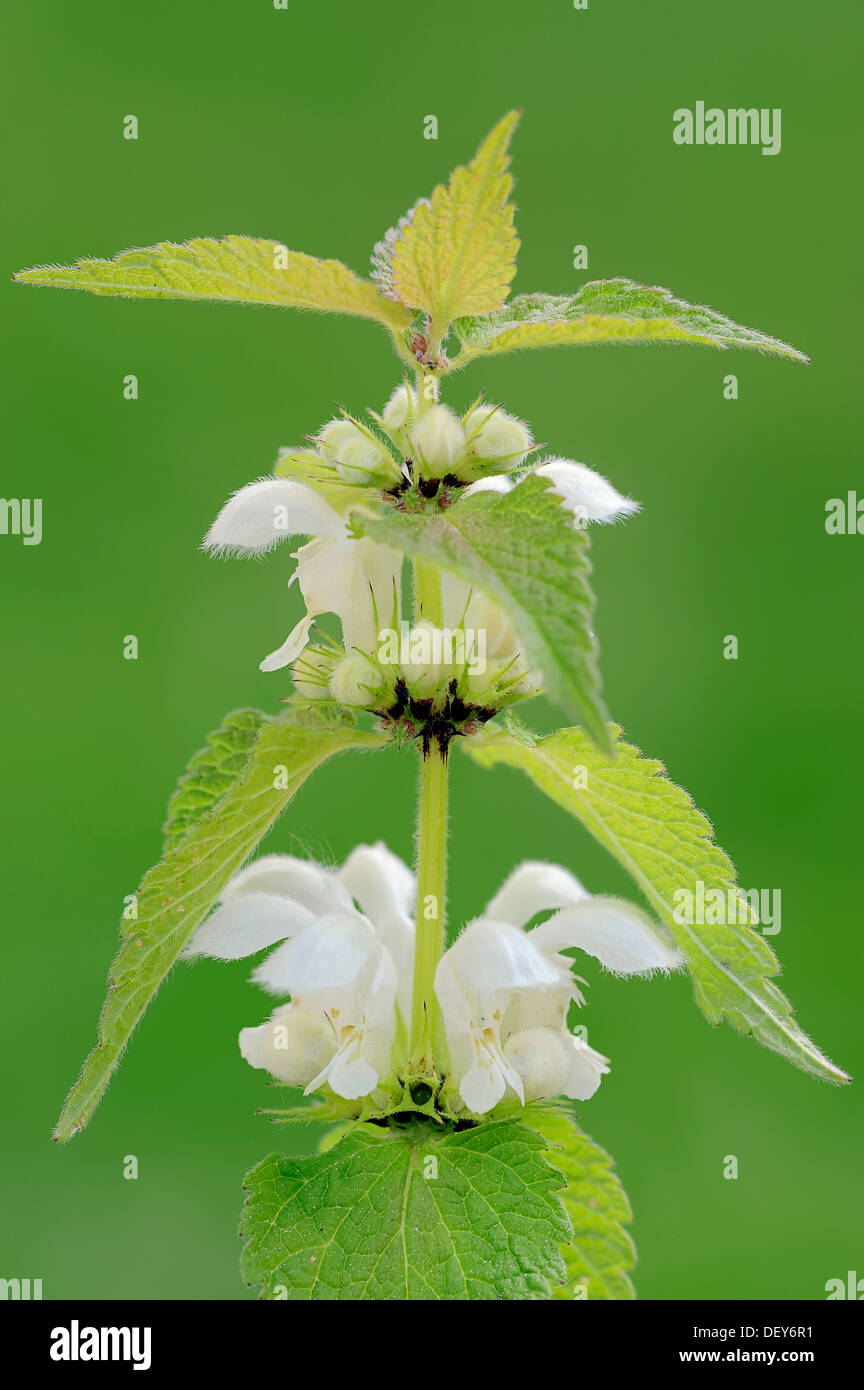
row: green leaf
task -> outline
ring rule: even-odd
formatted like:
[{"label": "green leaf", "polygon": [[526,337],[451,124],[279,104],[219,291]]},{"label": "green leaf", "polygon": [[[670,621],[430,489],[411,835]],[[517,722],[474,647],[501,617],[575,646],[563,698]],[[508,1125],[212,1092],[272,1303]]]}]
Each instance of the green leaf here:
[{"label": "green leaf", "polygon": [[468,317],[454,325],[463,349],[450,366],[455,370],[479,355],[486,356],[533,347],[611,343],[698,343],[725,349],[729,347],[752,348],[808,363],[808,357],[781,341],[739,325],[711,309],[684,303],[663,287],[649,287],[621,278],[588,283],[573,295],[524,294],[513,298],[506,306],[486,317]]},{"label": "green leaf", "polygon": [[245,767],[262,726],[270,720],[268,716],[254,709],[243,709],[228,714],[219,728],[207,737],[205,747],[192,757],[170,800],[164,829],[163,853],[167,854],[177,845],[187,831],[200,820],[235,783]]},{"label": "green leaf", "polygon": [[181,244],[163,241],[155,246],[122,252],[112,259],[80,259],[70,266],[42,266],[18,272],[13,278],[24,283],[87,290],[97,295],[198,300],[205,299],[300,308],[358,315],[380,321],[396,332],[409,326],[410,314],[337,260],[324,260],[289,250],[277,241],[230,235],[223,239],[197,238]]},{"label": "green leaf", "polygon": [[146,874],[137,893],[137,919],[121,921],[121,946],[111,970],[96,1043],[65,1103],[53,1137],[66,1141],[86,1126],[101,1099],[133,1031],[177,957],[232,875],[239,869],[310,774],[334,754],[351,749],[378,748],[386,741],[383,735],[360,732],[349,728],[302,728],[283,720],[262,723],[246,764],[220,799],[203,812],[159,863]]},{"label": "green leaf", "polygon": [[467,168],[459,166],[452,175],[448,187],[438,185],[429,200],[422,199],[376,248],[374,260],[375,276],[385,293],[411,308],[425,310],[431,317],[433,334],[442,335],[450,321],[457,316],[487,313],[499,307],[508,295],[519,245],[513,224],[514,208],[509,198],[512,187],[508,151],[509,141],[521,113],[512,110],[494,127]]},{"label": "green leaf", "polygon": [[573,1226],[573,1238],[561,1248],[567,1271],[566,1284],[552,1291],[553,1300],[574,1299],[574,1289],[580,1286],[589,1300],[633,1300],[636,1295],[628,1273],[636,1262],[635,1246],[624,1225],[632,1220],[630,1205],[609,1155],[580,1130],[572,1114],[565,1107],[532,1107],[525,1118],[548,1142],[547,1158],[566,1178],[567,1186],[561,1195]]},{"label": "green leaf", "polygon": [[592,630],[594,599],[589,583],[588,534],[573,525],[573,518],[545,480],[531,474],[507,494],[480,492],[437,514],[394,513],[382,518],[359,509],[350,515],[356,531],[454,573],[484,591],[507,611],[531,665],[542,670],[546,692],[581,722],[602,748],[611,748],[601,696],[596,645]]},{"label": "green leaf", "polygon": [[569,1239],[570,1225],[557,1191],[564,1183],[546,1161],[544,1138],[509,1119],[455,1132],[418,1121],[402,1130],[359,1128],[326,1152],[302,1160],[271,1155],[246,1177],[247,1200],[240,1233],[249,1238],[241,1260],[241,1276],[264,1297],[309,1301],[400,1301],[549,1299],[550,1282],[559,1283],[566,1270],[557,1245]]},{"label": "green leaf", "polygon": [[781,968],[770,946],[752,928],[758,921],[746,899],[735,899],[734,923],[689,925],[679,920],[675,892],[697,895],[701,882],[705,896],[717,889],[727,897],[738,892],[733,865],[714,840],[712,827],[684,790],[669,781],[662,763],[642,757],[638,749],[618,741],[614,763],[597,753],[580,729],[561,730],[544,738],[490,728],[484,736],[463,740],[466,751],[486,768],[502,763],[522,770],[559,805],[582,821],[588,830],[627,869],[683,951],[692,978],[696,1002],[712,1025],[723,1020],[775,1051],[801,1069],[821,1079],[843,1083],[850,1078],[824,1056],[796,1024],[791,1004],[771,980]]}]

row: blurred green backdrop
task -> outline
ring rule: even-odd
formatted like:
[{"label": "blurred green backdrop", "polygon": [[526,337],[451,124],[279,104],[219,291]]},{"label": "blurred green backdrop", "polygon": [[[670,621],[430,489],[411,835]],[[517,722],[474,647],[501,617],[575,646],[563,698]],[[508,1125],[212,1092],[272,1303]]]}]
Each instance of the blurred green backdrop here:
[{"label": "blurred green backdrop", "polygon": [[[252,1112],[274,1096],[238,1056],[236,1033],[269,1009],[242,964],[178,969],[159,995],[90,1129],[65,1148],[51,1146],[50,1127],[93,1037],[123,900],[159,852],[161,817],[178,772],[227,709],[253,703],[275,710],[289,683],[256,668],[299,615],[286,552],[258,564],[213,563],[196,546],[227,493],[271,468],[277,449],[321,425],[336,398],[355,409],[384,402],[398,375],[385,333],[367,323],[236,307],[108,300],[9,284],[13,269],[196,235],[255,234],[365,269],[372,242],[474,147],[506,108],[525,108],[514,146],[522,255],[515,289],[566,292],[585,279],[620,274],[665,286],[805,348],[813,366],[694,348],[542,352],[471,367],[449,389],[461,407],[483,386],[560,453],[589,462],[645,503],[640,518],[594,536],[599,631],[609,706],[635,742],[665,763],[709,813],[746,886],[783,889],[782,980],[804,1025],[839,1064],[860,1072],[861,570],[864,538],[825,535],[824,502],[860,485],[860,372],[852,357],[860,211],[851,201],[860,100],[859,17],[850,2],[821,11],[804,0],[718,6],[542,3],[306,6],[212,0],[205,5],[46,2],[3,12],[6,239],[4,244],[3,495],[44,498],[43,544],[0,536],[6,735],[3,744],[3,1277],[42,1277],[46,1297],[241,1298],[236,1223],[242,1173],[283,1138]],[[615,1067],[581,1121],[614,1155],[635,1207],[641,1298],[823,1298],[826,1279],[863,1268],[860,1094],[813,1082],[727,1028],[711,1030],[693,1006],[687,981],[619,982],[592,971],[587,1023]],[[551,857],[572,866],[593,890],[630,892],[625,876],[576,826],[511,773],[485,774],[454,757],[451,923],[477,912],[519,856]],[[342,858],[358,838],[381,838],[411,856],[413,757],[389,754],[379,760],[338,761],[310,782],[267,846]],[[702,99],[709,105],[783,108],[783,153],[767,159],[755,148],[676,148],[671,112]],[[574,244],[589,246],[588,274],[572,270]],[[140,660],[121,659],[127,633],[140,637]],[[124,115],[140,118],[138,142],[121,138]],[[139,376],[140,399],[122,399],[125,374]],[[723,400],[722,379],[737,374],[741,398]],[[438,115],[439,140],[421,138],[425,115]],[[722,659],[725,635],[739,636],[739,660]],[[139,1180],[123,1180],[124,1156],[138,1156]],[[722,1179],[727,1154],[739,1157],[739,1180]]]}]

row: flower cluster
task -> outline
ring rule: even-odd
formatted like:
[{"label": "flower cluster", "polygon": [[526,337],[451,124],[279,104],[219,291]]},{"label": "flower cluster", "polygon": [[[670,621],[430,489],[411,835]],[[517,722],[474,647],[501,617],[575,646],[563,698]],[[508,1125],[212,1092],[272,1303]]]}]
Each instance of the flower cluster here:
[{"label": "flower cluster", "polygon": [[[240,1048],[247,1061],[287,1084],[353,1101],[366,1097],[381,1105],[398,1090],[406,1062],[414,953],[413,911],[416,888],[414,873],[382,844],[357,846],[339,870],[280,854],[262,857],[236,875],[183,954],[236,960],[276,946],[255,970],[251,979],[283,1000],[266,1023],[241,1030]],[[437,1059],[442,1095],[451,1113],[487,1114],[500,1104],[516,1104],[558,1095],[588,1100],[609,1070],[608,1060],[568,1027],[569,1006],[585,1003],[564,951],[575,948],[593,956],[615,975],[646,975],[679,967],[682,959],[655,924],[634,906],[616,898],[592,895],[564,867],[531,861],[517,867],[479,917],[469,923],[438,962],[434,988],[442,1014],[449,1058]],[[546,919],[525,930],[538,914]]]},{"label": "flower cluster", "polygon": [[[296,552],[293,578],[302,593],[306,611],[284,642],[261,662],[261,670],[274,671],[291,665],[297,691],[311,699],[330,699],[351,707],[410,715],[410,701],[428,701],[438,712],[456,694],[463,708],[494,711],[537,690],[542,676],[529,668],[507,615],[490,597],[451,574],[442,574],[442,624],[419,623],[407,631],[402,618],[402,553],[352,532],[351,511],[360,505],[408,511],[442,511],[461,504],[479,491],[507,492],[528,469],[546,481],[578,526],[615,521],[638,510],[637,503],[620,495],[608,481],[583,464],[558,458],[529,462],[536,449],[527,425],[500,409],[476,401],[461,419],[437,401],[420,410],[416,392],[405,382],[397,388],[380,415],[371,412],[377,431],[348,415],[327,422],[306,450],[283,450],[275,476],[251,483],[232,496],[219,513],[202,544],[212,554],[262,555],[290,536],[311,537]],[[311,644],[314,620],[324,613],[335,613],[341,624],[341,643]],[[393,633],[399,634],[398,649],[392,650]],[[475,650],[482,634],[482,655]]]}]

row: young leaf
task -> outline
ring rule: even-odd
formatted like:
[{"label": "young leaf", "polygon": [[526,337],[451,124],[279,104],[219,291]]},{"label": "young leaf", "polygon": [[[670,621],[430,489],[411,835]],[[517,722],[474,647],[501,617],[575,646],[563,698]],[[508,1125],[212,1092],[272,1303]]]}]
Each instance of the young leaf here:
[{"label": "young leaf", "polygon": [[548,1143],[547,1158],[567,1178],[567,1186],[561,1195],[573,1226],[573,1238],[561,1248],[568,1275],[564,1285],[552,1291],[552,1299],[573,1299],[575,1288],[585,1289],[583,1296],[590,1300],[633,1300],[636,1295],[628,1273],[636,1262],[635,1246],[624,1224],[633,1220],[630,1206],[609,1154],[580,1130],[572,1114],[562,1106],[533,1106],[526,1118]]},{"label": "young leaf", "polygon": [[134,1029],[181,950],[233,874],[238,870],[309,775],[334,754],[351,749],[378,748],[385,742],[384,736],[345,728],[303,728],[281,719],[262,723],[246,764],[220,799],[195,822],[159,863],[146,874],[137,893],[137,918],[121,921],[121,947],[112,967],[97,1041],[64,1105],[53,1137],[64,1142],[75,1135],[91,1119]]},{"label": "young leaf", "polygon": [[752,348],[777,354],[805,363],[809,360],[804,354],[774,338],[736,324],[713,310],[684,302],[662,287],[647,287],[622,278],[588,283],[573,295],[526,294],[518,296],[489,317],[469,317],[454,325],[463,349],[450,365],[453,370],[465,365],[476,356],[488,356],[531,347],[612,343],[698,343],[725,349],[729,347]]},{"label": "young leaf", "polygon": [[[696,1002],[712,1025],[724,1019],[741,1032],[753,1037],[807,1073],[836,1083],[850,1079],[821,1053],[796,1024],[791,1005],[771,980],[779,971],[779,963],[766,941],[753,930],[757,916],[745,899],[737,897],[734,867],[714,840],[712,827],[685,791],[668,780],[662,763],[642,757],[637,748],[618,741],[614,763],[596,752],[580,729],[561,730],[544,738],[490,728],[483,737],[463,740],[466,751],[485,767],[504,764],[524,770],[537,786],[581,822],[626,868],[682,948],[693,982]],[[735,910],[726,909],[727,923],[685,923],[680,907],[687,897],[698,902],[701,883],[705,901],[716,889]]]},{"label": "young leaf", "polygon": [[505,302],[515,270],[515,260],[519,245],[513,224],[514,206],[508,201],[512,186],[507,147],[520,113],[513,110],[496,125],[468,166],[455,169],[447,188],[439,184],[429,200],[422,199],[375,249],[373,273],[385,294],[415,309],[425,310],[431,318],[433,335],[442,336],[451,320],[458,316],[489,313]]},{"label": "young leaf", "polygon": [[70,266],[42,266],[18,272],[13,278],[24,283],[87,290],[97,295],[197,300],[208,299],[346,313],[374,319],[396,332],[408,326],[411,317],[404,308],[381,294],[371,282],[364,281],[338,260],[324,260],[289,250],[276,241],[229,235],[225,239],[199,238],[180,244],[165,241],[153,247],[124,251],[111,260],[81,259]]},{"label": "young leaf", "polygon": [[210,810],[237,780],[248,762],[250,754],[262,726],[269,721],[269,716],[255,709],[243,709],[228,714],[219,728],[207,737],[205,747],[192,757],[170,800],[163,830],[164,837],[163,854],[169,853],[203,814]]},{"label": "young leaf", "polygon": [[504,1120],[457,1132],[442,1132],[422,1123],[376,1137],[367,1129],[356,1130],[325,1153],[299,1160],[271,1155],[246,1176],[247,1199],[240,1233],[249,1238],[240,1262],[244,1281],[259,1288],[261,1297],[309,1301],[537,1300],[549,1298],[550,1283],[560,1283],[566,1270],[557,1245],[570,1239],[570,1223],[557,1192],[563,1180],[545,1159],[545,1139],[520,1124]]},{"label": "young leaf", "polygon": [[496,600],[509,615],[531,666],[542,670],[546,692],[584,725],[601,747],[611,749],[600,690],[596,645],[591,627],[595,599],[589,585],[590,568],[586,530],[575,528],[572,516],[543,479],[531,474],[507,494],[480,492],[437,515],[395,513],[383,518],[361,509],[350,514],[356,531],[461,576]]}]

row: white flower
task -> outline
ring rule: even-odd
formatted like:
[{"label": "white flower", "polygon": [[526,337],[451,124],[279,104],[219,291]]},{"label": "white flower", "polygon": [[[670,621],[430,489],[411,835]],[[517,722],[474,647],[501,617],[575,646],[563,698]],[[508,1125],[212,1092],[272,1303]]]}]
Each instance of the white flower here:
[{"label": "white flower", "polygon": [[399,607],[402,555],[367,538],[353,539],[343,519],[328,502],[311,488],[292,479],[261,479],[235,493],[221,510],[203,542],[204,549],[216,554],[261,555],[290,535],[305,534],[316,537],[293,554],[298,563],[291,582],[297,580],[307,608],[304,616],[295,626],[284,643],[259,664],[264,672],[279,669],[293,662],[306,647],[314,617],[327,612],[336,613],[341,620],[346,653],[374,653],[380,627],[390,622]]},{"label": "white flower", "polygon": [[[469,924],[438,963],[434,987],[442,1009],[453,1071],[464,1103],[475,1113],[487,1113],[509,1093],[522,1102],[560,1094],[576,1099],[589,1099],[608,1070],[607,1059],[566,1029],[569,1002],[584,1002],[562,950],[575,946],[594,956],[612,973],[644,975],[680,966],[680,952],[669,946],[649,919],[631,904],[613,898],[589,895],[576,878],[558,866],[528,861],[516,869],[479,918]],[[527,933],[522,929],[534,916],[557,908],[553,916]]]},{"label": "white flower", "polygon": [[[275,946],[250,978],[284,1000],[265,1023],[240,1031],[240,1051],[250,1064],[308,1092],[325,1087],[351,1101],[374,1092],[381,1082],[404,1065],[413,988],[415,875],[381,843],[357,846],[339,870],[284,855],[266,855],[238,873],[225,889],[218,905],[193,936],[182,955],[237,960]],[[452,1076],[467,1108],[485,1114],[509,1094],[523,1102],[559,1094],[584,1100],[593,1095],[608,1067],[607,1059],[566,1028],[569,1004],[584,1002],[562,949],[578,946],[616,974],[644,974],[679,967],[681,958],[644,914],[625,901],[588,894],[569,872],[555,865],[528,861],[514,871],[480,917],[468,925],[438,963],[434,986],[445,1024]],[[553,911],[553,915],[527,933],[523,928],[536,915]]]},{"label": "white flower", "polygon": [[249,1063],[309,1092],[326,1085],[346,1100],[368,1095],[393,1068],[392,1052],[400,1020],[407,1022],[410,1010],[413,957],[413,903],[416,891],[414,874],[381,844],[356,848],[339,871],[288,856],[266,855],[238,873],[224,890],[220,903],[193,936],[183,953],[186,958],[204,955],[224,960],[240,959],[282,942],[254,971],[252,979],[271,993],[290,997],[265,1024],[240,1031],[240,1050]]}]

